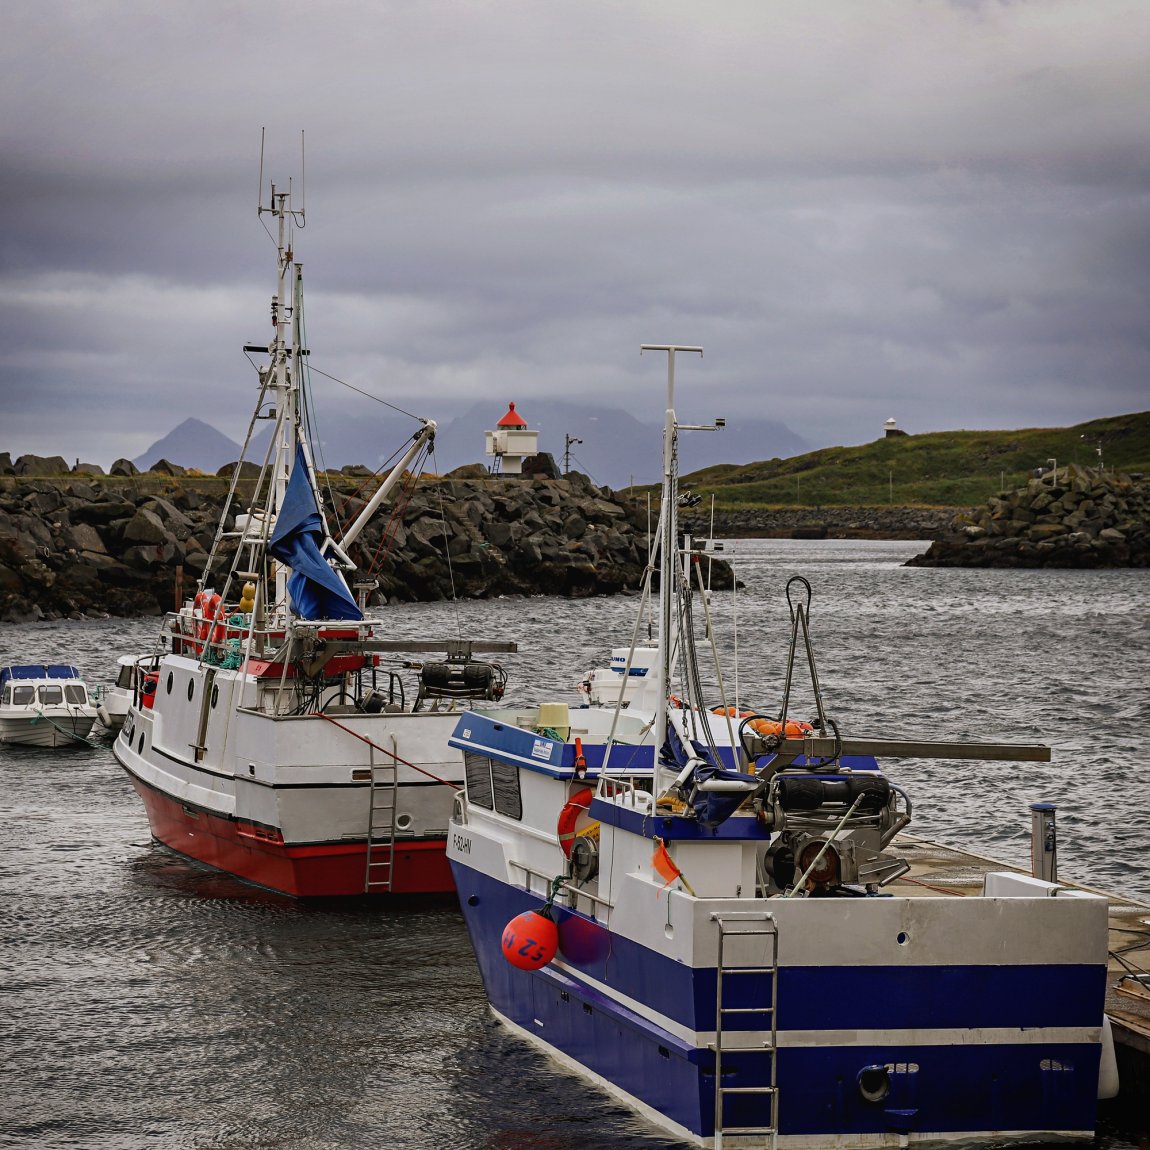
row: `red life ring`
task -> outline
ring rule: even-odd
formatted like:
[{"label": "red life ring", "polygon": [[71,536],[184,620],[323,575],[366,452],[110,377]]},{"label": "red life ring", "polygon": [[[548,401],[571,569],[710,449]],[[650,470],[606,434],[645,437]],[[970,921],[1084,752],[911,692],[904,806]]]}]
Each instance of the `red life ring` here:
[{"label": "red life ring", "polygon": [[559,813],[557,828],[559,843],[565,857],[570,858],[572,848],[576,835],[577,825],[581,816],[586,816],[593,798],[593,790],[588,787],[574,793]]}]

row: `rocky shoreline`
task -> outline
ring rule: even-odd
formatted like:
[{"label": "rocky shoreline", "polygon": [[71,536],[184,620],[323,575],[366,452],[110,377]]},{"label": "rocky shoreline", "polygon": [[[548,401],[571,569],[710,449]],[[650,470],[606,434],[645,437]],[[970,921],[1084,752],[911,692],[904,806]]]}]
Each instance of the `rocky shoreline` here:
[{"label": "rocky shoreline", "polygon": [[1026,487],[990,499],[983,507],[956,517],[947,532],[936,538],[927,552],[908,561],[910,566],[1095,568],[1144,567],[1150,565],[1150,485],[1138,478],[1110,471],[1104,472],[1072,464],[1029,481]]},{"label": "rocky shoreline", "polygon": [[[108,476],[82,464],[69,469],[64,460],[22,457],[13,464],[0,454],[0,621],[19,622],[68,617],[155,615],[172,608],[180,597],[192,593],[206,563],[227,492],[228,476],[205,477],[168,465],[140,476],[130,464],[120,460]],[[594,486],[586,477],[499,479],[477,464],[442,478],[421,480],[394,514],[385,506],[361,536],[356,557],[365,571],[381,560],[373,602],[423,601],[513,594],[582,597],[638,589],[648,560],[646,507]],[[329,474],[333,519],[350,523],[377,484],[363,468]],[[729,575],[729,568],[717,567],[716,587]],[[242,499],[234,510],[248,509]]]},{"label": "rocky shoreline", "polygon": [[[160,614],[193,590],[206,565],[233,467],[207,477],[164,462],[145,475],[122,459],[106,475],[99,467],[53,458],[0,456],[0,621]],[[648,500],[599,488],[583,475],[494,478],[479,464],[420,481],[394,515],[385,507],[364,532],[357,557],[365,571],[380,563],[374,602],[422,601],[515,594],[581,597],[637,590],[648,555]],[[928,551],[908,561],[915,566],[1050,567],[1146,566],[1150,557],[1150,487],[1129,477],[1072,466],[970,509],[875,507],[780,508],[717,512],[713,519],[703,503],[681,511],[681,525],[695,539],[755,537],[817,539],[933,539]],[[376,481],[365,468],[349,468],[327,475],[333,520],[349,522],[370,496]],[[730,586],[730,568],[716,561],[714,586]],[[240,492],[250,494],[251,478],[240,479]]]}]

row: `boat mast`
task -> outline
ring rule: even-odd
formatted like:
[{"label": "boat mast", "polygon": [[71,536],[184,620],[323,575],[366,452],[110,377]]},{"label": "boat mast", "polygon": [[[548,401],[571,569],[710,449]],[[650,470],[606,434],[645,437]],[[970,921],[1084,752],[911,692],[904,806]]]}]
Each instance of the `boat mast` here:
[{"label": "boat mast", "polygon": [[658,539],[660,582],[660,621],[658,643],[659,657],[657,671],[657,706],[655,720],[655,763],[654,794],[660,794],[662,790],[661,769],[661,752],[666,739],[667,721],[666,707],[670,686],[673,606],[679,590],[680,568],[678,552],[676,450],[677,427],[674,405],[675,358],[677,351],[703,355],[702,347],[676,345],[641,345],[641,351],[663,351],[667,353],[668,376],[663,445],[662,505],[659,522],[660,535]]},{"label": "boat mast", "polygon": [[[291,184],[288,191],[277,191],[275,183],[271,184],[271,207],[259,206],[259,213],[271,213],[277,222],[277,289],[271,303],[271,315],[275,338],[270,344],[272,384],[277,421],[275,431],[276,440],[272,485],[272,504],[268,511],[269,519],[277,514],[283,502],[296,453],[298,421],[297,396],[300,351],[296,319],[298,312],[298,283],[288,281],[294,267],[297,282],[302,274],[302,268],[294,264],[291,233],[297,213],[291,207]],[[274,604],[286,604],[288,571],[284,564],[277,563]],[[289,302],[288,291],[293,293]]]}]

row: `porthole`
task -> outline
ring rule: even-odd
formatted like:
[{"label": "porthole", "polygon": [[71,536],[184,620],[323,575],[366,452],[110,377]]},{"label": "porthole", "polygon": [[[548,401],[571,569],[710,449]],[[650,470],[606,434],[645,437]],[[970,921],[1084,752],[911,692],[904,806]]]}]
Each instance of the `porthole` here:
[{"label": "porthole", "polygon": [[194,680],[189,679],[187,691],[187,698],[190,703],[193,699],[194,693]]},{"label": "porthole", "polygon": [[397,816],[395,821],[395,825],[398,830],[403,831],[410,829],[413,823],[413,819],[411,815],[406,813],[402,813]]},{"label": "porthole", "polygon": [[211,708],[215,709],[217,705],[219,692],[218,691],[218,686],[213,685],[211,699]]},{"label": "porthole", "polygon": [[909,935],[905,931],[901,931],[897,934],[896,939],[897,943],[901,946],[905,946],[909,941]]},{"label": "porthole", "polygon": [[166,679],[166,692],[170,695],[172,692],[174,679],[173,674],[170,670]]},{"label": "porthole", "polygon": [[137,753],[142,755],[144,746],[145,737],[143,731],[141,731],[138,742],[137,749]]}]

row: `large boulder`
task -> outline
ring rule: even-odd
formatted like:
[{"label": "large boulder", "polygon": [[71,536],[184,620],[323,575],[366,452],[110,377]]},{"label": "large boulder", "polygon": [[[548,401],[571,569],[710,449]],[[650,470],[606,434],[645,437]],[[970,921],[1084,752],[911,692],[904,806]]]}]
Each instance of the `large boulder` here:
[{"label": "large boulder", "polygon": [[34,476],[38,477],[66,475],[70,472],[70,468],[63,456],[43,457],[32,455],[21,455],[14,464],[14,473],[19,476]]}]

